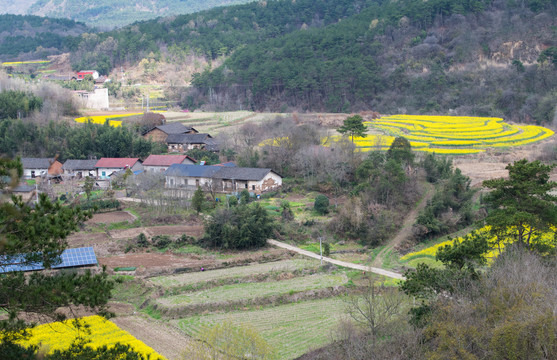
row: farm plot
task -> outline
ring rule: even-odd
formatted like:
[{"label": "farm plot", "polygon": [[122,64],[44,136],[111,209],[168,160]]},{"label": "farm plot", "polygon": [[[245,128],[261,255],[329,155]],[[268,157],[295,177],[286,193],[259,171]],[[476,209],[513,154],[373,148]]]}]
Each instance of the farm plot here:
[{"label": "farm plot", "polygon": [[291,272],[301,269],[315,267],[320,263],[316,260],[296,259],[291,260],[287,260],[243,266],[200,272],[187,273],[176,275],[154,277],[148,280],[153,284],[169,288],[173,287],[186,286],[201,283],[220,281],[231,279],[236,279],[263,274],[275,272]]},{"label": "farm plot", "polygon": [[125,331],[121,329],[114,323],[99,316],[89,316],[81,318],[82,324],[89,326],[90,334],[85,334],[82,328],[81,330],[76,328],[71,320],[62,322],[58,322],[41,325],[31,329],[29,339],[21,342],[24,346],[35,345],[39,345],[47,348],[49,353],[55,350],[61,350],[69,348],[73,340],[78,336],[82,336],[91,343],[87,344],[93,348],[97,348],[105,345],[110,346],[119,343],[128,345],[134,350],[146,356],[151,356],[151,359],[164,359],[151,348]]},{"label": "farm plot", "polygon": [[335,274],[317,274],[280,281],[272,282],[248,283],[243,283],[219,286],[205,290],[160,298],[155,301],[166,308],[197,305],[222,304],[237,302],[242,302],[279,295],[288,294],[293,294],[297,292],[340,286],[346,283],[348,279],[344,273],[339,273]]},{"label": "farm plot", "polygon": [[[479,153],[491,148],[505,148],[526,145],[546,139],[555,133],[551,130],[540,126],[526,125],[513,125],[506,123],[500,118],[437,116],[393,115],[364,123],[370,129],[380,130],[389,135],[381,135],[371,134],[363,138],[354,138],[354,143],[361,151],[380,150],[388,149],[395,137],[401,136],[407,138],[415,151],[434,152],[440,154],[455,154],[453,155]],[[326,144],[340,139],[340,135],[334,135],[326,139]]]},{"label": "farm plot", "polygon": [[203,327],[227,321],[239,324],[249,324],[259,331],[262,336],[277,351],[279,359],[294,359],[311,350],[322,346],[330,342],[332,337],[331,332],[338,326],[338,321],[344,317],[346,305],[341,297],[308,301],[284,305],[257,310],[212,314],[185,318],[171,321],[172,324],[194,337]]}]

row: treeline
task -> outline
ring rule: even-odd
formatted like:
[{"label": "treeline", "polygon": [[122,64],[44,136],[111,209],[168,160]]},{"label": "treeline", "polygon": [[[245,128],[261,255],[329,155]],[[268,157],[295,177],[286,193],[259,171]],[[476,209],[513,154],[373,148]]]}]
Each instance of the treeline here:
[{"label": "treeline", "polygon": [[38,97],[31,93],[27,93],[23,91],[8,90],[0,92],[0,119],[9,118],[16,118],[27,117],[29,113],[38,110],[42,107],[43,102],[42,98]]},{"label": "treeline", "polygon": [[69,50],[68,42],[72,40],[72,36],[77,36],[89,29],[83,24],[67,19],[58,19],[27,15],[20,15],[2,14],[0,17],[0,32],[7,35],[0,38],[0,60],[12,60],[25,53],[32,53],[39,52],[36,56],[46,55],[52,52],[60,52]]},{"label": "treeline", "polygon": [[62,162],[68,159],[82,159],[106,157],[146,157],[152,153],[159,153],[165,150],[161,145],[152,142],[141,137],[136,133],[124,127],[115,128],[108,125],[99,125],[88,123],[81,126],[72,126],[66,122],[50,122],[44,127],[28,121],[5,119],[0,121],[0,153],[12,157],[16,156],[29,157],[53,157],[57,155]]},{"label": "treeline", "polygon": [[151,53],[160,54],[163,47],[171,56],[174,51],[188,51],[214,59],[222,55],[228,55],[237,48],[249,44],[254,44],[308,27],[322,27],[357,13],[373,2],[369,0],[343,0],[339,1],[325,0],[313,1],[309,0],[291,1],[282,0],[278,1],[254,2],[243,5],[216,8],[198,13],[136,23],[118,30],[97,34],[88,34],[76,39],[72,51],[71,61],[74,67],[106,69],[108,64],[109,69],[124,63],[137,62]]}]

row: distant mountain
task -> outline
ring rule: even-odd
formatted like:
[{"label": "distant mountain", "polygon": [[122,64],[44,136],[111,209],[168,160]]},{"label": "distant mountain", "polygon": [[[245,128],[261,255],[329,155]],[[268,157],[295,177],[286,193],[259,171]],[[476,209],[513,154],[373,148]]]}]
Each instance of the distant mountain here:
[{"label": "distant mountain", "polygon": [[152,19],[157,17],[191,13],[219,6],[246,3],[251,0],[138,0],[134,1],[120,0],[73,0],[69,1],[57,0],[0,0],[0,13],[24,14],[62,18],[67,18],[86,23],[91,26],[102,28],[109,28],[120,27],[138,21]]}]

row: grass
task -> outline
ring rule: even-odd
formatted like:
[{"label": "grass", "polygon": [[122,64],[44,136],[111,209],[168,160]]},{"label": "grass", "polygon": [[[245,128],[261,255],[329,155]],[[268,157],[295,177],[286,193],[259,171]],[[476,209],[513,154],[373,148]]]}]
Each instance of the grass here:
[{"label": "grass", "polygon": [[139,227],[141,226],[141,222],[138,218],[132,222],[126,221],[111,223],[107,225],[107,230],[113,230],[126,229]]},{"label": "grass", "polygon": [[155,277],[149,280],[154,284],[168,288],[173,287],[192,285],[198,283],[250,276],[272,272],[285,271],[292,271],[304,268],[318,266],[318,260],[308,260],[296,259],[294,260],[288,260],[264,263],[255,265],[235,267],[201,272],[188,273],[176,275]]},{"label": "grass", "polygon": [[335,330],[339,321],[343,316],[346,306],[341,297],[331,298],[290,304],[256,310],[224,313],[196,316],[173,321],[178,327],[190,335],[194,337],[203,326],[228,321],[239,324],[249,324],[253,326],[276,350],[280,359],[294,359],[313,349],[323,346],[331,341],[331,332]]},{"label": "grass", "polygon": [[297,292],[342,285],[347,282],[347,278],[344,272],[332,275],[318,274],[273,282],[249,283],[243,283],[227,285],[200,291],[161,298],[157,300],[158,303],[168,306],[191,305],[211,303],[219,303],[239,301],[249,299],[253,299],[277,295],[290,294]]}]

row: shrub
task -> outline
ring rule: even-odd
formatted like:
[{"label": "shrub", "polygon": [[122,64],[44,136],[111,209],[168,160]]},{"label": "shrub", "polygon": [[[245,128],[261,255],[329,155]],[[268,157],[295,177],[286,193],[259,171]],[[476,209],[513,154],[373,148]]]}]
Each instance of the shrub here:
[{"label": "shrub", "polygon": [[330,244],[328,243],[324,243],[322,244],[323,248],[323,256],[327,256],[326,257],[330,256]]},{"label": "shrub", "polygon": [[156,236],[155,236],[151,239],[154,246],[158,249],[163,249],[169,246],[172,242],[171,238],[169,236],[165,235],[158,235]]},{"label": "shrub", "polygon": [[136,242],[137,246],[141,248],[145,248],[149,246],[149,242],[145,234],[144,233],[140,233],[136,240]]},{"label": "shrub", "polygon": [[320,214],[323,215],[328,213],[329,209],[329,198],[324,195],[318,195],[315,200],[314,205],[314,210]]}]

